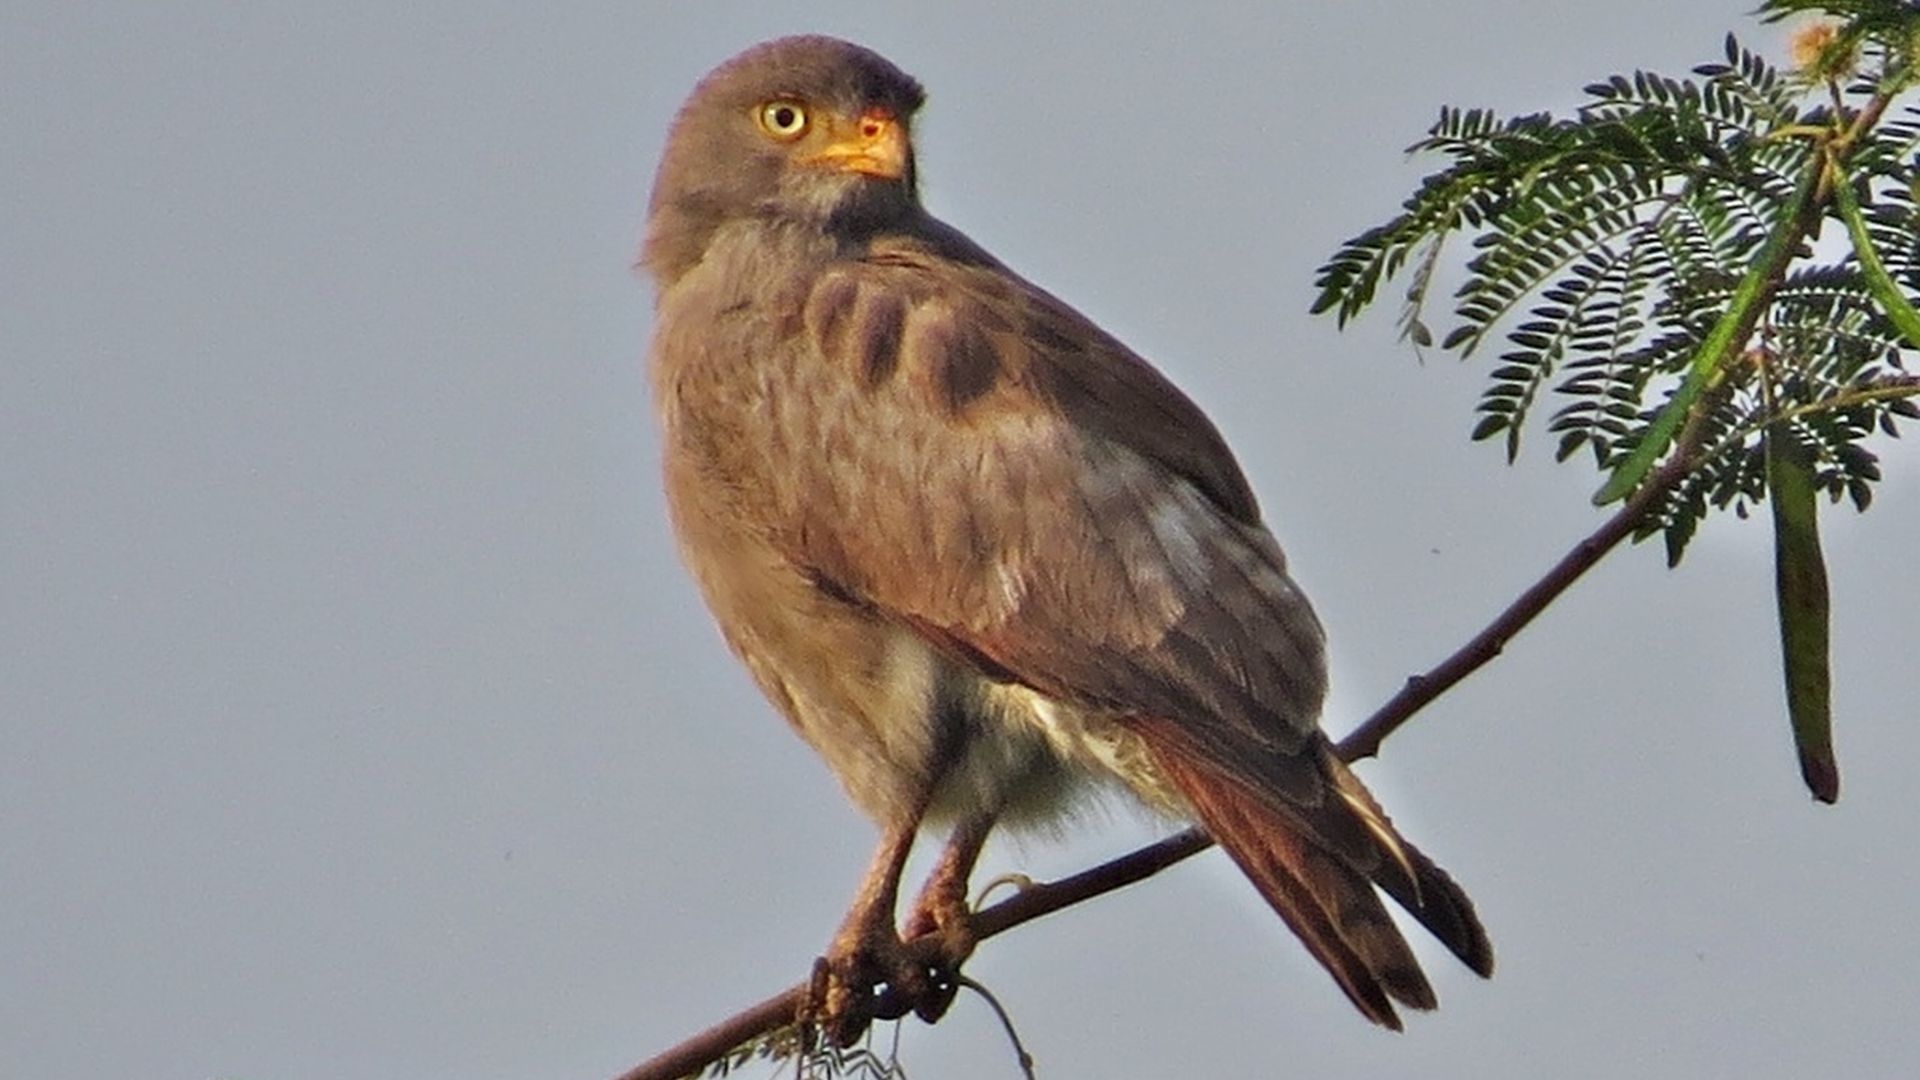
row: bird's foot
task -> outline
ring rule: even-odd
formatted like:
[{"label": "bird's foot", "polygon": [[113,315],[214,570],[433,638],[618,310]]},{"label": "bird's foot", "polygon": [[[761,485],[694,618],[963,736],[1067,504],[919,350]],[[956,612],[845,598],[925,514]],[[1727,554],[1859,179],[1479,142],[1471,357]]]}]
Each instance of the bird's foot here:
[{"label": "bird's foot", "polygon": [[922,894],[906,924],[903,936],[908,951],[915,955],[919,969],[929,974],[926,990],[912,1005],[917,1016],[929,1023],[937,1021],[948,1009],[957,990],[961,968],[977,946],[978,940],[972,925],[972,911],[964,897],[964,881],[951,885],[937,880]]},{"label": "bird's foot", "polygon": [[946,964],[943,944],[934,940],[903,942],[888,926],[875,931],[837,937],[826,955],[815,961],[808,999],[802,1009],[800,1021],[818,1031],[829,1044],[844,1048],[859,1040],[874,1020],[896,1020],[911,1012],[931,1024],[944,1014],[956,991],[958,963]]}]

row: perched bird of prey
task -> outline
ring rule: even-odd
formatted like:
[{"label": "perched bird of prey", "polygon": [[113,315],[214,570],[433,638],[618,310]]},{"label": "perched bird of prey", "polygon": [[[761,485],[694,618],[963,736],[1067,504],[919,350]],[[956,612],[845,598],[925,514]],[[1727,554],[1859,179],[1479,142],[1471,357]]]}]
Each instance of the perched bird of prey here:
[{"label": "perched bird of prey", "polygon": [[1491,947],[1463,891],[1398,833],[1317,726],[1326,678],[1322,628],[1261,518],[1250,486],[1215,428],[1194,404],[1137,354],[922,208],[910,134],[922,87],[883,57],[845,41],[810,35],[766,42],[724,63],[698,84],[676,118],[652,189],[642,263],[658,287],[650,364],[664,437],[665,485],[681,549],[727,640],[767,696],[884,831],[874,862],[824,960],[820,1010],[829,1031],[856,1032],[872,988],[917,978],[894,919],[902,865],[922,823],[951,822],[952,839],[906,926],[945,944],[949,964],[966,958],[966,880],[991,827],[1056,818],[1094,781],[1115,780],[1157,810],[1202,823],[1368,1019],[1397,1029],[1396,1004],[1431,1009],[1435,995],[1374,888],[1384,890],[1477,973],[1491,972]]}]

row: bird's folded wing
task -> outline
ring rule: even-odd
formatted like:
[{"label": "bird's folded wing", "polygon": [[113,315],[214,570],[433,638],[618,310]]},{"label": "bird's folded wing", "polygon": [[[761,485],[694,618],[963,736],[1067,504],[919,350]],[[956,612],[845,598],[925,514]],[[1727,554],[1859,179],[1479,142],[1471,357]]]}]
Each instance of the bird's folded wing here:
[{"label": "bird's folded wing", "polygon": [[[1063,700],[1115,711],[1177,717],[1225,760],[1257,749],[1285,757],[1313,739],[1325,679],[1321,628],[1263,527],[1247,484],[1217,432],[1193,404],[1151,367],[1062,303],[999,267],[908,248],[836,267],[812,284],[766,399],[788,454],[778,494],[781,543],[823,585],[908,623],[991,673]],[[1301,774],[1302,795],[1318,800],[1318,777]]]}]

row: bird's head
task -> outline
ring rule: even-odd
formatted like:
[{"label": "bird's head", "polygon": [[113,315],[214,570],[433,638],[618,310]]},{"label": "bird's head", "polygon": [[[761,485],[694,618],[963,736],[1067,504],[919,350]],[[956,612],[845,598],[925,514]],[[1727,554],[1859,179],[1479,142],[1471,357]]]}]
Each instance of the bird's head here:
[{"label": "bird's head", "polygon": [[868,230],[918,208],[909,123],[924,98],[919,84],[884,58],[857,45],[822,35],[782,38],[754,47],[719,66],[696,86],[674,121],[654,182],[642,263],[664,285],[698,262],[715,233],[730,222],[746,218],[781,218],[835,230]]}]

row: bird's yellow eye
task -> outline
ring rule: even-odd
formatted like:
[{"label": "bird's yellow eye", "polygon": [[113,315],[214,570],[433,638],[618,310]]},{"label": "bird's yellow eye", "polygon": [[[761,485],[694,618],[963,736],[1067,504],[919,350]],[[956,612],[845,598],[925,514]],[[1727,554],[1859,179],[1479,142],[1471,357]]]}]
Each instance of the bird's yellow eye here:
[{"label": "bird's yellow eye", "polygon": [[781,141],[791,141],[800,137],[807,129],[809,121],[806,107],[797,101],[782,99],[764,103],[757,112],[757,119],[760,127],[768,136]]}]

